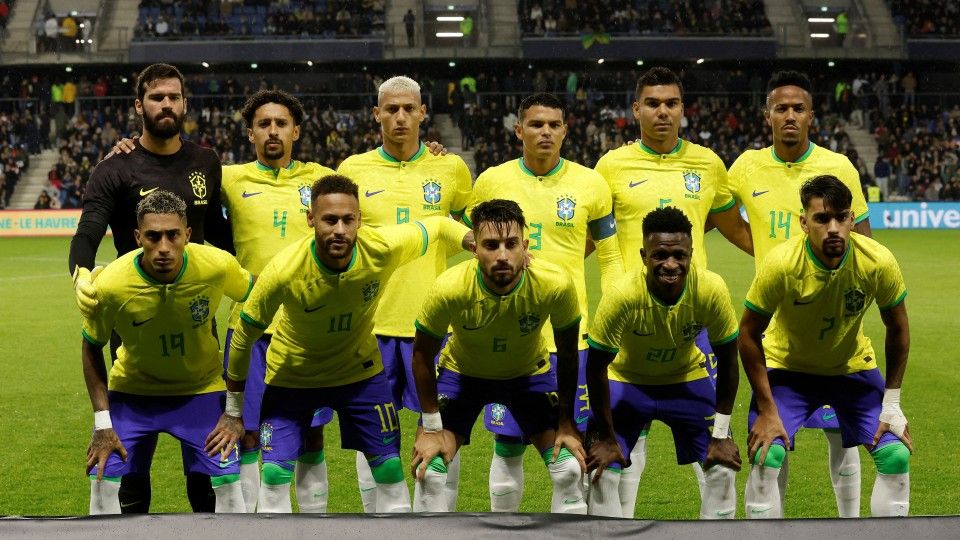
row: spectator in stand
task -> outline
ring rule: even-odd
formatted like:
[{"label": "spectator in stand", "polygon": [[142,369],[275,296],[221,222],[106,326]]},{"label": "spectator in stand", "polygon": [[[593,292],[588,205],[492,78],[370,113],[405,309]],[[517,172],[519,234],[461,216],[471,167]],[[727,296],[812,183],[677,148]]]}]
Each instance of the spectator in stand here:
[{"label": "spectator in stand", "polygon": [[60,208],[59,201],[52,199],[46,191],[42,191],[39,196],[34,206],[35,211],[36,210],[55,209]]}]

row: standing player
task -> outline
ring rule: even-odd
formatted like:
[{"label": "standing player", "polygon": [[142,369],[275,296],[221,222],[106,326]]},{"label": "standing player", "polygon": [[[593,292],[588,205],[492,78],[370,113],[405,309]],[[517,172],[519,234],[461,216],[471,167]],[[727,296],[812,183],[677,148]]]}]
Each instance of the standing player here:
[{"label": "standing player", "polygon": [[[472,179],[469,169],[460,157],[453,155],[433,155],[419,138],[420,126],[426,115],[426,105],[422,104],[419,84],[408,77],[396,76],[382,83],[378,89],[378,103],[373,108],[373,117],[381,126],[382,146],[369,152],[348,157],[337,170],[357,183],[361,194],[360,205],[364,225],[378,227],[412,222],[430,216],[455,216],[458,220],[467,206]],[[433,245],[424,256],[398,269],[384,286],[383,297],[376,314],[374,330],[395,403],[414,412],[420,411],[411,370],[414,329],[410,322],[410,310],[417,311],[437,275],[445,269],[448,253],[442,245]],[[376,486],[366,459],[358,452],[357,469],[364,512],[372,512],[375,507]],[[447,492],[451,511],[455,510],[457,493],[458,461],[451,465],[450,484]]]},{"label": "standing player", "polygon": [[[310,206],[310,188],[315,180],[335,172],[317,163],[292,160],[293,145],[299,138],[304,112],[302,105],[296,98],[282,91],[264,90],[250,96],[240,112],[247,125],[248,140],[255,145],[257,161],[223,167],[222,199],[228,215],[239,260],[242,266],[257,275],[262,271],[271,258],[284,248],[299,241],[312,231],[305,218]],[[245,389],[243,419],[246,432],[241,442],[241,479],[247,512],[255,511],[260,482],[259,439],[260,400],[263,394],[267,349],[276,326],[271,324],[253,347],[250,372]],[[328,491],[327,470],[323,448],[323,426],[332,419],[332,411],[326,409],[317,413],[305,442],[304,452],[297,458],[295,487],[301,513],[326,511]],[[228,356],[233,330],[238,323],[242,305],[237,303],[232,312],[224,349]]]},{"label": "standing player", "polygon": [[[135,209],[139,201],[155,190],[162,189],[176,194],[187,203],[187,223],[191,228],[193,241],[201,245],[205,240],[225,250],[233,251],[229,227],[222,215],[220,198],[221,170],[217,154],[179,137],[186,108],[186,100],[183,94],[183,76],[176,67],[166,64],[154,64],[142,70],[137,79],[135,108],[143,123],[143,132],[133,152],[128,155],[117,155],[98,164],[92,173],[86,188],[81,217],[70,247],[69,266],[81,310],[88,318],[96,312],[97,300],[91,272],[94,267],[97,250],[109,224],[118,257],[137,248],[133,232],[137,225]],[[124,476],[120,495],[122,511],[126,513],[145,513],[149,511],[151,491],[149,475],[129,474]],[[194,511],[213,512],[214,496],[208,477],[201,474],[187,474],[187,494]],[[119,343],[115,337],[111,342],[111,351],[115,350]]]},{"label": "standing player", "polygon": [[417,222],[382,228],[362,227],[357,186],[340,174],[319,179],[311,188],[311,209],[306,216],[315,233],[282,250],[267,264],[243,310],[233,336],[229,356],[227,389],[242,390],[252,348],[276,314],[277,321],[267,354],[266,384],[261,405],[261,443],[264,463],[257,510],[264,512],[291,512],[289,489],[293,474],[293,462],[300,453],[304,435],[317,409],[328,406],[338,412],[343,447],[363,452],[370,463],[378,491],[376,512],[409,512],[410,500],[399,459],[400,432],[397,414],[373,332],[374,317],[383,284],[399,266],[423,255],[433,242],[442,241],[452,250],[468,240],[466,228],[444,217],[431,217]]},{"label": "standing player", "polygon": [[[125,254],[106,267],[97,280],[100,304],[96,315],[83,321],[83,372],[94,410],[95,431],[86,457],[91,479],[90,514],[120,513],[120,479],[128,474],[145,474],[151,466],[157,434],[166,432],[181,441],[184,470],[212,476],[216,512],[244,512],[236,444],[242,432],[238,399],[229,396],[226,412],[221,404],[224,386],[217,339],[212,331],[213,316],[223,295],[241,302],[250,291],[254,280],[229,253],[205,245],[188,243],[192,232],[187,223],[187,205],[178,196],[163,190],[155,190],[138,204],[135,240],[143,249]],[[102,350],[115,330],[122,340],[108,382]]]},{"label": "standing player", "polygon": [[[906,289],[896,258],[878,242],[851,231],[854,221],[851,190],[835,176],[822,174],[804,183],[799,191],[803,212],[800,218],[801,233],[771,250],[749,289],[741,325],[740,352],[753,392],[750,414],[749,456],[753,464],[746,490],[746,511],[749,518],[779,518],[784,514],[777,481],[779,467],[799,427],[824,403],[836,411],[844,448],[865,444],[876,464],[878,472],[871,500],[872,516],[906,516],[909,509],[909,458],[912,448],[907,422],[900,408],[900,390],[909,351],[909,328],[905,303]],[[863,335],[863,316],[875,300],[886,330],[886,384],[878,368],[871,340]]]},{"label": "standing player", "polygon": [[[525,218],[517,202],[493,199],[475,206],[470,214],[475,241],[470,247],[476,256],[439,275],[417,318],[414,354],[414,371],[419,397],[423,407],[422,430],[418,430],[412,465],[417,477],[414,511],[447,511],[443,493],[447,466],[462,445],[469,443],[472,426],[486,403],[498,402],[511,410],[523,436],[529,437],[544,459],[553,484],[551,512],[586,514],[580,481],[584,469],[583,450],[573,416],[573,398],[576,389],[580,312],[577,291],[566,270],[538,258],[526,265],[529,240],[524,238]],[[550,319],[556,350],[556,377],[542,330]],[[453,331],[436,368],[433,361],[440,349],[448,327]]]},{"label": "standing player", "polygon": [[[597,163],[596,170],[606,179],[613,197],[613,210],[618,222],[620,250],[627,272],[641,265],[639,252],[643,244],[642,221],[651,210],[666,206],[673,206],[683,211],[692,224],[693,266],[706,269],[707,256],[703,241],[705,228],[714,226],[733,244],[748,253],[752,253],[750,229],[741,217],[727,186],[727,173],[722,161],[712,150],[679,138],[680,125],[684,109],[682,83],[675,73],[664,67],[654,67],[642,74],[637,83],[633,114],[640,128],[640,142],[607,152]],[[621,498],[625,517],[633,517],[638,486],[645,462],[646,431],[642,431],[630,457],[631,465],[621,475]],[[703,352],[709,353],[709,344],[704,334],[697,342]],[[694,463],[699,479],[703,474]]]},{"label": "standing player", "polygon": [[[771,129],[774,145],[760,150],[747,150],[738,158],[729,171],[730,191],[745,209],[751,226],[757,274],[767,254],[776,246],[800,234],[800,218],[802,211],[799,194],[800,185],[806,180],[821,174],[831,174],[840,179],[853,193],[852,209],[855,214],[854,231],[867,236],[871,235],[867,205],[860,186],[859,175],[847,157],[809,142],[809,129],[814,117],[810,80],[802,73],[787,71],[775,73],[768,84],[768,92],[764,116]],[[843,448],[835,411],[826,407],[817,411],[804,423],[804,427],[824,430],[828,442],[830,473],[840,517],[858,517],[860,510],[860,489],[861,481],[859,453],[856,448]],[[780,469],[780,496],[785,498],[787,483],[787,460]]]},{"label": "standing player", "polygon": [[[585,429],[589,412],[584,375],[587,345],[585,341],[588,307],[584,270],[584,255],[588,240],[594,241],[600,264],[601,284],[608,284],[621,273],[623,267],[617,242],[617,226],[612,213],[610,191],[602,177],[594,171],[561,157],[562,145],[567,132],[564,103],[551,94],[535,93],[520,102],[515,134],[523,143],[522,157],[488,169],[478,178],[473,191],[471,207],[490,199],[507,197],[517,202],[529,224],[530,256],[566,268],[576,288],[581,314],[578,344],[579,356],[578,396],[575,401],[575,420]],[[519,426],[504,404],[492,404],[485,410],[485,427],[495,435],[495,449],[490,471],[489,484],[492,511],[517,512],[522,497],[523,477],[523,456],[526,446]],[[555,353],[551,323],[547,323],[542,330],[550,351]]]},{"label": "standing player", "polygon": [[[597,470],[590,496],[590,514],[624,518],[619,487],[624,458],[651,421],[657,419],[672,427],[678,464],[701,463],[706,473],[700,510],[700,519],[734,519],[736,505],[735,476],[740,467],[739,451],[727,432],[739,378],[736,350],[737,324],[727,287],[720,276],[702,268],[690,268],[692,245],[692,225],[683,212],[671,206],[651,211],[642,222],[644,243],[640,253],[643,264],[612,285],[602,299],[591,325],[587,374],[596,441],[590,447],[589,467]],[[694,341],[705,328],[717,360],[717,380],[715,386],[703,363],[703,355]]]}]

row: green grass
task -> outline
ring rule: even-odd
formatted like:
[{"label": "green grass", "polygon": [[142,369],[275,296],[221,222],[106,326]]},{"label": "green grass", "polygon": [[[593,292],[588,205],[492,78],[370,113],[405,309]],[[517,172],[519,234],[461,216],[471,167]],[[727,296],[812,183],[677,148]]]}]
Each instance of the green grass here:
[{"label": "green grass", "polygon": [[[0,351],[0,421],[3,437],[0,459],[7,471],[0,479],[0,515],[81,515],[87,512],[89,486],[84,473],[84,459],[93,417],[80,371],[80,317],[76,309],[65,264],[70,239],[0,239],[0,300],[4,321]],[[904,385],[903,405],[917,447],[911,463],[912,515],[960,514],[960,468],[955,464],[956,446],[951,437],[957,428],[956,412],[960,403],[956,390],[960,385],[955,337],[960,308],[953,297],[960,288],[960,233],[944,231],[879,231],[876,236],[898,256],[910,291],[907,302],[913,329],[911,359]],[[648,445],[648,459],[638,498],[636,517],[651,519],[692,519],[697,516],[698,492],[691,469],[676,466],[672,438],[666,426],[655,423]],[[827,469],[825,440],[819,432],[802,430],[796,439],[797,451],[790,456],[790,487],[786,508],[786,517],[832,517],[837,515]],[[488,511],[487,474],[492,448],[491,437],[477,425],[471,445],[463,450],[459,511]],[[153,512],[189,512],[183,488],[178,445],[164,435],[153,464]],[[327,431],[327,450],[330,481],[330,511],[359,512],[361,508],[356,486],[353,453],[339,450],[339,435],[333,424]],[[712,232],[708,237],[711,267],[725,278],[738,305],[753,276],[753,262]],[[536,452],[527,451],[525,498],[520,509],[525,512],[549,512],[550,488],[543,464]],[[742,375],[732,429],[743,447],[749,389]],[[862,515],[868,515],[874,468],[868,455],[861,450],[863,469]],[[882,358],[883,329],[874,307],[865,324]],[[404,433],[402,458],[408,465],[415,415],[401,412]],[[599,288],[595,261],[592,257],[588,266],[593,308]],[[97,260],[112,260],[112,244],[104,243]],[[738,474],[738,492],[741,499],[746,473]]]}]

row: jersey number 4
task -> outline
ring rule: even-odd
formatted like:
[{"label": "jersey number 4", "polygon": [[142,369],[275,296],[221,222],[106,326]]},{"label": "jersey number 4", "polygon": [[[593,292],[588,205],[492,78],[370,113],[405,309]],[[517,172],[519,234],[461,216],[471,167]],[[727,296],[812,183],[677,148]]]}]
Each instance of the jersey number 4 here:
[{"label": "jersey number 4", "polygon": [[287,211],[282,211],[282,215],[280,210],[274,210],[273,217],[273,228],[280,228],[280,238],[285,238],[286,227],[287,219]]}]

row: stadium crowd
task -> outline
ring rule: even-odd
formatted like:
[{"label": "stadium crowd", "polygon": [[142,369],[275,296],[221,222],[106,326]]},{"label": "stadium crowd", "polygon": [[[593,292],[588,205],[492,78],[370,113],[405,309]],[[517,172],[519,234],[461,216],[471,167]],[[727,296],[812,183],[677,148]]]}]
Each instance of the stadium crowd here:
[{"label": "stadium crowd", "polygon": [[238,36],[254,37],[271,36],[321,36],[325,38],[382,35],[385,27],[384,18],[384,0],[365,0],[361,2],[330,0],[305,0],[277,3],[263,1],[241,2],[192,0],[177,3],[160,0],[143,0],[140,4],[138,23],[133,33],[136,39],[175,39],[191,37]]},{"label": "stadium crowd", "polygon": [[39,152],[36,133],[37,127],[34,116],[27,112],[22,114],[16,111],[10,112],[0,112],[0,209],[6,208],[10,205],[10,200],[23,173],[29,165],[31,153],[35,154]]},{"label": "stadium crowd", "polygon": [[772,34],[771,24],[765,15],[764,3],[760,0],[605,0],[601,2],[585,2],[550,0],[518,0],[518,14],[523,34],[537,36],[562,34],[603,33],[614,35],[691,34],[760,36]]},{"label": "stadium crowd", "polygon": [[912,37],[931,37],[956,36],[960,35],[960,5],[956,2],[944,2],[933,0],[890,0],[889,4],[894,20],[903,30],[906,35]]}]

